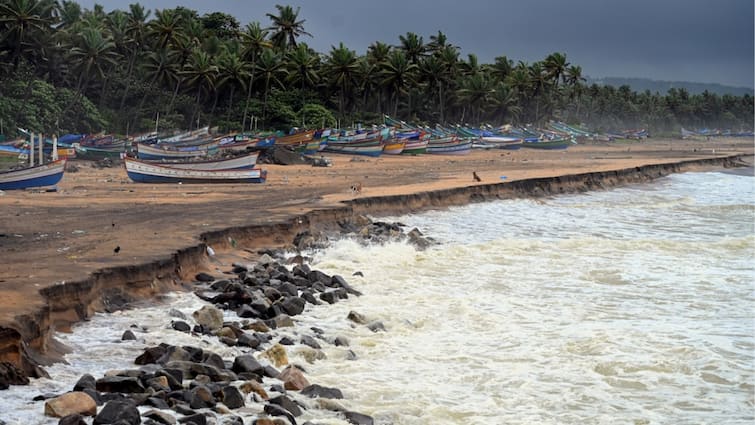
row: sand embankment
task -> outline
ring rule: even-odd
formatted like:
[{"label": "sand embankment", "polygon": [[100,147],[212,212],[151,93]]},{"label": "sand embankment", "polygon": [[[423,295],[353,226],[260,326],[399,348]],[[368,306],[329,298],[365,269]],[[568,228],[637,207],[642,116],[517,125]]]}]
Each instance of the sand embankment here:
[{"label": "sand embankment", "polygon": [[[196,271],[213,267],[205,253],[205,243],[220,253],[248,250],[250,258],[258,248],[289,245],[299,230],[327,227],[356,214],[396,214],[492,199],[547,195],[599,189],[647,181],[676,172],[734,166],[753,155],[752,139],[717,139],[706,141],[654,140],[640,142],[578,145],[566,151],[476,151],[466,157],[435,156],[362,158],[332,155],[334,167],[268,166],[270,180],[264,185],[147,185],[131,183],[122,168],[96,169],[86,162],[73,162],[80,171],[66,174],[57,192],[6,192],[0,199],[0,209],[5,219],[0,229],[0,359],[20,365],[33,376],[37,371],[33,365],[55,359],[60,349],[50,337],[52,330],[66,331],[72,323],[90,316],[93,312],[119,308],[131,300],[150,297],[161,292],[181,289]],[[361,183],[363,190],[358,195],[350,190],[352,183]],[[480,183],[472,179],[473,170],[482,178]]]}]

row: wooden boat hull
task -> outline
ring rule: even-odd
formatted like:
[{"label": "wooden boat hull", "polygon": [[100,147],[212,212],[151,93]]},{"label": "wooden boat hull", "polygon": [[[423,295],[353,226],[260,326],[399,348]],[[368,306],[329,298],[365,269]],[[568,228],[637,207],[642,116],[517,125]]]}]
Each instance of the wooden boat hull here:
[{"label": "wooden boat hull", "polygon": [[226,170],[246,170],[254,168],[260,152],[254,152],[247,155],[231,158],[225,158],[213,160],[195,161],[183,161],[179,162],[162,160],[160,161],[144,161],[157,165],[161,165],[173,168],[188,170],[205,170],[209,171]]},{"label": "wooden boat hull", "polygon": [[397,155],[402,153],[406,145],[406,141],[403,141],[399,142],[395,142],[384,145],[383,152],[385,154],[393,155]]},{"label": "wooden boat hull", "polygon": [[566,149],[574,143],[568,140],[554,140],[552,141],[528,142],[522,143],[522,147],[527,148],[537,149],[556,150],[561,150]]},{"label": "wooden boat hull", "polygon": [[89,147],[78,146],[74,148],[76,155],[76,159],[93,160],[101,160],[106,158],[113,159],[120,159],[121,155],[126,151],[124,150],[114,150],[100,149]]},{"label": "wooden boat hull", "polygon": [[62,159],[50,163],[22,169],[0,172],[0,190],[14,190],[55,185],[62,179],[64,172],[66,160]]},{"label": "wooden boat hull", "polygon": [[443,138],[429,141],[427,147],[427,153],[430,154],[457,155],[465,155],[470,153],[472,146],[471,140],[460,140],[455,135]]},{"label": "wooden boat hull", "polygon": [[184,150],[177,150],[165,149],[151,145],[137,143],[137,158],[145,160],[182,160],[193,158],[199,158],[209,156],[210,151],[206,149]]},{"label": "wooden boat hull", "polygon": [[411,140],[407,140],[404,148],[401,154],[408,155],[412,155],[423,154],[427,153],[428,140],[413,140],[409,139]]},{"label": "wooden boat hull", "polygon": [[217,183],[221,184],[238,183],[263,183],[266,179],[267,171],[260,169],[228,170],[188,170],[150,163],[130,158],[125,158],[124,162],[128,177],[134,182],[145,183]]}]

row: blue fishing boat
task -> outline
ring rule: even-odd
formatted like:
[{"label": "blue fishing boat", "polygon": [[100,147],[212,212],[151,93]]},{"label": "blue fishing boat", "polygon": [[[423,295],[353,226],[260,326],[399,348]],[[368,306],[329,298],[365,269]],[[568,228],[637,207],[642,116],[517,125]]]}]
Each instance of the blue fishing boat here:
[{"label": "blue fishing boat", "polygon": [[0,172],[0,190],[9,190],[24,189],[36,187],[52,186],[56,184],[62,179],[64,172],[66,160],[62,159],[45,164],[14,170]]}]

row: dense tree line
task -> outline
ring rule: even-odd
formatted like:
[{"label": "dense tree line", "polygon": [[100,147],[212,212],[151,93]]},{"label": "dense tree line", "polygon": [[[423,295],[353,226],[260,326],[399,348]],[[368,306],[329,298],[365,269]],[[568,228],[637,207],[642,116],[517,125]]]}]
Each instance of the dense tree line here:
[{"label": "dense tree line", "polygon": [[634,92],[628,87],[586,86],[580,66],[569,63],[565,54],[556,52],[535,63],[515,62],[503,55],[488,63],[481,63],[473,53],[463,58],[459,49],[441,31],[426,38],[410,31],[392,42],[376,41],[361,55],[342,43],[327,52],[316,52],[305,43],[310,36],[298,9],[280,5],[267,16],[269,23],[252,22],[243,27],[234,16],[218,12],[203,15],[184,7],[151,11],[138,3],[107,13],[99,5],[88,11],[71,0],[0,0],[0,120],[9,134],[18,126],[48,132],[88,132],[104,130],[130,134],[153,129],[159,116],[159,128],[189,128],[210,124],[226,129],[313,127],[381,122],[384,113],[409,121],[432,123],[540,123],[553,118],[601,129],[642,128],[675,132],[680,126],[701,127],[753,128],[753,97],[706,94],[694,95],[673,88],[667,94]]}]

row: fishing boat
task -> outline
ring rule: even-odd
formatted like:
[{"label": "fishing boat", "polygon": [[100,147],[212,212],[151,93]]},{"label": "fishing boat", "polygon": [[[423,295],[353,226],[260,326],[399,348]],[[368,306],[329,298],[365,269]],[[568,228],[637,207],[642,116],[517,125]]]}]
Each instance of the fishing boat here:
[{"label": "fishing boat", "polygon": [[397,155],[402,153],[407,143],[406,139],[394,139],[385,144],[383,148],[383,153],[391,155]]},{"label": "fishing boat", "polygon": [[278,137],[277,137],[275,141],[275,146],[282,146],[297,147],[301,145],[305,145],[309,142],[313,140],[316,130],[309,130]]},{"label": "fishing boat", "polygon": [[554,150],[566,149],[575,143],[569,139],[555,139],[551,140],[545,139],[544,140],[532,141],[526,141],[522,143],[522,147],[527,148],[541,149]]},{"label": "fishing boat", "polygon": [[6,190],[23,189],[37,187],[51,186],[57,184],[62,178],[64,173],[66,161],[65,159],[60,159],[46,164],[8,171],[0,172],[0,190]]},{"label": "fishing boat", "polygon": [[124,163],[128,176],[132,181],[142,183],[263,183],[266,179],[267,171],[258,168],[231,170],[205,170],[183,169],[167,165],[148,162],[126,157]]},{"label": "fishing boat", "polygon": [[209,149],[186,149],[180,150],[174,149],[170,149],[166,146],[161,147],[160,145],[149,145],[141,143],[136,143],[137,157],[144,160],[176,160],[205,157],[209,155],[210,151]]},{"label": "fishing boat", "polygon": [[241,170],[254,168],[260,152],[254,152],[246,155],[228,158],[222,158],[207,160],[168,161],[167,160],[153,161],[144,161],[152,164],[168,166],[168,167],[189,170],[205,170],[209,171],[226,170]]},{"label": "fishing boat", "polygon": [[339,153],[377,157],[383,153],[383,145],[380,136],[372,139],[356,141],[339,141],[329,140],[324,149],[327,152]]},{"label": "fishing boat", "polygon": [[74,145],[75,154],[77,159],[91,160],[95,161],[107,158],[112,159],[119,159],[125,151],[125,149],[112,149],[89,147]]},{"label": "fishing boat", "polygon": [[428,140],[427,153],[432,154],[457,155],[465,155],[470,153],[472,145],[472,141],[465,139],[460,139],[454,135],[446,137]]},{"label": "fishing boat", "polygon": [[521,138],[510,136],[483,136],[479,138],[479,139],[483,146],[490,148],[494,148],[510,150],[516,150],[522,147],[523,140]]}]

